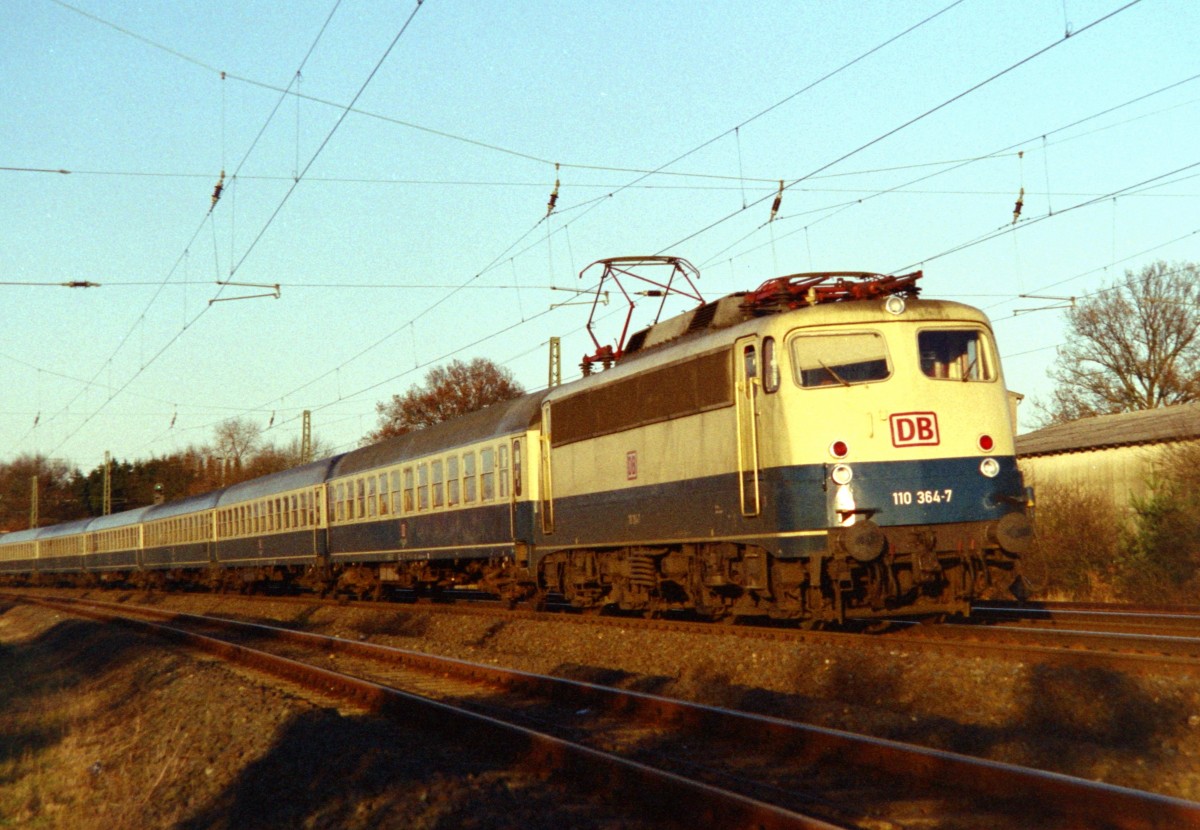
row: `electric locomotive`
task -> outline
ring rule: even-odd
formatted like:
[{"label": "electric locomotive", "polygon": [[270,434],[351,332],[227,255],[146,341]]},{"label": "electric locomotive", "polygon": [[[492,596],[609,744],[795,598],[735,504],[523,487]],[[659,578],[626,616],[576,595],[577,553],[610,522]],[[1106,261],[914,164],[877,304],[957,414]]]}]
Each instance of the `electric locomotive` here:
[{"label": "electric locomotive", "polygon": [[613,368],[548,392],[543,405],[538,587],[585,607],[607,605],[655,611],[681,607],[709,615],[763,615],[821,621],[895,614],[968,612],[970,600],[1020,587],[1019,560],[1031,541],[1025,494],[1016,464],[1009,404],[989,323],[982,312],[962,304],[918,299],[918,273],[899,278],[857,273],[795,275],[769,281],[754,292],[729,296],[633,335]]}]

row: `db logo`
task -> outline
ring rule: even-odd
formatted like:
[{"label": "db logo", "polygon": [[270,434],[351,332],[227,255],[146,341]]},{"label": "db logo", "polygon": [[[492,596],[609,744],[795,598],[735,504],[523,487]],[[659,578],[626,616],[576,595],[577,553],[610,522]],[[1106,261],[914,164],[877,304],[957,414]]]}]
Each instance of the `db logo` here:
[{"label": "db logo", "polygon": [[893,446],[909,446],[938,445],[940,441],[936,414],[932,412],[910,412],[891,415],[889,419]]}]

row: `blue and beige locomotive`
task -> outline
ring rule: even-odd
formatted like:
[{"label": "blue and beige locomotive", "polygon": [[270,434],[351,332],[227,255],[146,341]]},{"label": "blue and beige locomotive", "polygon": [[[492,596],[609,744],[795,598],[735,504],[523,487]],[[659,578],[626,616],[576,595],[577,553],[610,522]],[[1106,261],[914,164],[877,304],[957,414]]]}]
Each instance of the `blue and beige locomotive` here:
[{"label": "blue and beige locomotive", "polygon": [[632,334],[619,351],[604,353],[605,370],[385,442],[191,499],[0,537],[0,573],[46,582],[80,578],[134,584],[275,585],[377,596],[398,590],[473,587],[515,602],[564,601],[582,609],[614,608],[652,613],[682,610],[706,617],[760,616],[811,621],[967,612],[972,600],[1021,590],[1021,558],[1031,543],[1026,494],[1015,462],[1012,414],[989,322],[979,310],[954,302],[919,299],[915,274],[893,277],[859,273],[795,274],[697,307]]}]

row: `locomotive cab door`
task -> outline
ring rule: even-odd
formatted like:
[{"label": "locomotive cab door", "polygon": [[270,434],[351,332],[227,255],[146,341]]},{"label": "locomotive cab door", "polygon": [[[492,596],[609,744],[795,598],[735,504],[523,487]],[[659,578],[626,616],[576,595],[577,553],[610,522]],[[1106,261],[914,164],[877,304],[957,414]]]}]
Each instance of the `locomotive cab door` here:
[{"label": "locomotive cab door", "polygon": [[760,386],[757,337],[750,336],[738,339],[734,347],[735,379],[734,393],[736,416],[738,476],[741,511],[743,516],[751,517],[759,515],[761,507],[759,464],[758,411],[758,398]]}]

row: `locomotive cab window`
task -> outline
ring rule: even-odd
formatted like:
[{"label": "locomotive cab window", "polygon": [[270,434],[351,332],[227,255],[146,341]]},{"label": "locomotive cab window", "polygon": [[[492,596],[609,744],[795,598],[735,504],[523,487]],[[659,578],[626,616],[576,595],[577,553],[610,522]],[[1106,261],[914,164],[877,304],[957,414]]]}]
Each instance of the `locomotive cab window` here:
[{"label": "locomotive cab window", "polygon": [[883,337],[874,332],[853,332],[841,334],[799,335],[792,338],[789,345],[796,383],[805,388],[853,385],[886,380],[891,374]]},{"label": "locomotive cab window", "polygon": [[986,334],[980,330],[970,329],[969,330],[926,330],[918,333],[918,345],[922,372],[929,378],[965,381],[990,381],[995,379],[995,364]]}]

